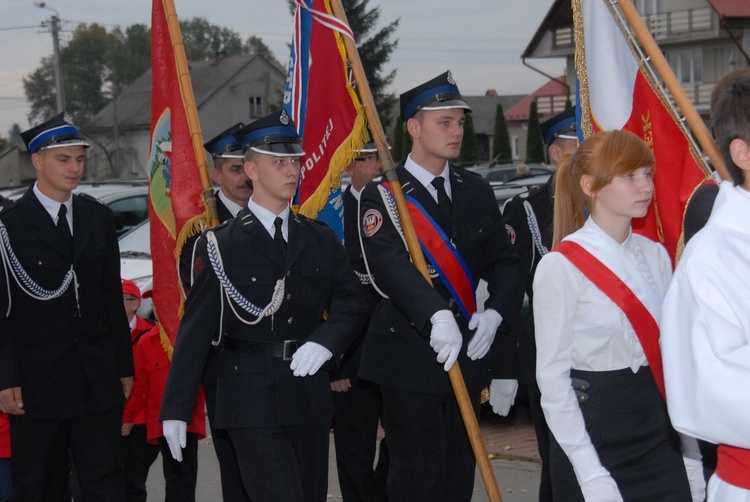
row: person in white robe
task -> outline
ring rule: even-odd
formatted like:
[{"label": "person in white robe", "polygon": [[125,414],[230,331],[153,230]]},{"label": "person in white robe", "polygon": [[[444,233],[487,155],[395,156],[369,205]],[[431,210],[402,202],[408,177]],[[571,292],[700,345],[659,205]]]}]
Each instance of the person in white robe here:
[{"label": "person in white robe", "polygon": [[732,179],[722,182],[707,224],[688,242],[663,305],[661,342],[669,413],[673,424],[678,431],[719,445],[717,467],[708,484],[708,501],[750,502],[750,175],[750,69],[746,68],[728,74],[716,86],[712,94],[711,112],[714,134]]}]

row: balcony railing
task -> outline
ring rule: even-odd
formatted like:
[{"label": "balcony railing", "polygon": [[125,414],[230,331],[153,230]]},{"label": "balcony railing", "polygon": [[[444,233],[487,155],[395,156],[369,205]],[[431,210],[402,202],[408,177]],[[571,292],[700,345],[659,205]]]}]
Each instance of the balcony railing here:
[{"label": "balcony railing", "polygon": [[674,37],[698,33],[710,33],[714,27],[714,12],[708,7],[687,10],[675,11],[649,16],[645,16],[643,20],[656,40]]}]

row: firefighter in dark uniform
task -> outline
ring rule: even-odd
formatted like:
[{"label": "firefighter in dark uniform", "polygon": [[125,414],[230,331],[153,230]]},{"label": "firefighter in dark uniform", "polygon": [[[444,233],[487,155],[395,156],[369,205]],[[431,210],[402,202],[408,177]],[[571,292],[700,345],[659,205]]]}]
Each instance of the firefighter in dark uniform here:
[{"label": "firefighter in dark uniform", "polygon": [[[549,466],[549,431],[540,404],[540,392],[536,382],[536,351],[533,314],[531,308],[533,297],[532,287],[535,270],[540,258],[550,250],[553,234],[553,201],[555,177],[553,174],[545,184],[518,195],[507,202],[503,209],[503,218],[515,250],[519,257],[518,267],[520,283],[514,304],[520,312],[526,294],[529,299],[529,311],[523,315],[518,315],[511,331],[517,342],[517,360],[518,380],[528,387],[529,402],[542,465],[539,500],[545,502],[552,501]],[[543,138],[547,146],[553,166],[557,167],[566,155],[572,154],[578,146],[576,127],[576,111],[574,106],[540,124]]]},{"label": "firefighter in dark uniform", "polygon": [[[401,115],[414,142],[410,155],[396,170],[406,196],[419,203],[411,217],[421,216],[417,235],[436,244],[436,253],[427,253],[434,287],[430,285],[412,263],[400,231],[400,219],[393,211],[393,199],[383,179],[369,183],[362,192],[360,208],[364,257],[374,285],[388,297],[379,304],[370,325],[361,362],[360,377],[379,383],[383,400],[383,422],[388,440],[389,465],[387,493],[389,501],[470,501],[474,485],[475,461],[470,444],[447,373],[458,358],[471,400],[478,412],[481,391],[493,377],[488,356],[500,323],[511,316],[510,301],[517,284],[515,258],[492,189],[480,176],[452,165],[449,160],[458,157],[463,137],[464,116],[469,109],[449,71],[401,95]],[[488,281],[489,297],[482,312],[476,313],[474,289],[479,278]],[[452,295],[449,286],[461,294]]]},{"label": "firefighter in dark uniform", "polygon": [[366,314],[361,291],[341,243],[329,227],[291,212],[288,203],[296,192],[300,174],[301,141],[289,116],[282,110],[248,125],[240,133],[245,154],[245,169],[253,183],[253,195],[237,217],[204,233],[197,243],[194,282],[190,290],[177,337],[160,418],[174,458],[178,459],[212,341],[219,341],[222,347],[218,359],[216,399],[216,427],[227,431],[235,449],[244,486],[252,501],[325,501],[327,490],[328,425],[333,411],[328,373],[319,370],[326,361],[336,365],[357,334]]},{"label": "firefighter in dark uniform", "polygon": [[246,204],[252,193],[252,183],[245,172],[242,148],[234,134],[243,128],[244,124],[239,122],[204,144],[204,148],[211,154],[214,165],[211,171],[211,176],[214,183],[218,184],[221,188],[215,194],[219,222],[223,222],[235,217]]},{"label": "firefighter in dark uniform", "polygon": [[21,134],[37,174],[37,181],[22,198],[0,215],[2,226],[0,236],[5,273],[0,278],[0,379],[0,411],[10,414],[14,495],[17,500],[64,501],[68,482],[68,451],[76,466],[84,500],[125,501],[125,494],[120,449],[123,405],[132,388],[134,373],[129,328],[123,303],[114,215],[107,207],[86,195],[72,195],[84,172],[85,148],[89,146],[65,112],[48,121]]},{"label": "firefighter in dark uniform", "polygon": [[[252,184],[244,169],[244,158],[240,141],[234,134],[244,129],[245,124],[240,122],[225,130],[204,144],[204,147],[213,159],[214,166],[211,171],[212,180],[221,186],[215,195],[218,219],[222,223],[232,219],[245,207],[252,193]],[[202,380],[206,404],[207,414],[215,452],[218,459],[221,479],[222,497],[223,502],[249,502],[249,498],[243,485],[234,447],[226,430],[215,427],[216,388],[218,363],[218,357],[221,347],[216,344],[209,353]],[[190,289],[193,250],[197,239],[193,238],[188,240],[181,257],[180,273],[186,291]]]},{"label": "firefighter in dark uniform", "polygon": [[[336,463],[342,498],[348,502],[382,501],[386,499],[385,492],[388,460],[385,439],[381,440],[375,468],[378,427],[382,414],[382,399],[378,384],[357,377],[367,327],[365,323],[358,338],[343,359],[340,371],[333,375],[331,383],[335,410],[333,431],[335,442]],[[361,191],[368,182],[381,173],[382,165],[374,143],[370,142],[357,152],[354,160],[346,170],[350,177],[350,184],[343,193],[344,219],[343,223],[345,248],[351,265],[361,284],[368,302],[368,320],[381,298],[371,286],[364,264],[359,238],[358,207]]]}]

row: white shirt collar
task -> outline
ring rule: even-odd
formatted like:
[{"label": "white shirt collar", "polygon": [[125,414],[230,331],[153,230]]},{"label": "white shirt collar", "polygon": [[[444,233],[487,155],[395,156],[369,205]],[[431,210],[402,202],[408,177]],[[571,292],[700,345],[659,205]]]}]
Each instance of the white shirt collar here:
[{"label": "white shirt collar", "polygon": [[[403,167],[410,173],[425,187],[437,203],[437,190],[431,183],[436,176],[431,173],[411,159],[410,153]],[[446,161],[444,168],[439,176],[443,177],[445,181],[444,187],[449,198],[452,199],[452,193],[449,174],[449,163]]]},{"label": "white shirt collar", "polygon": [[[61,203],[54,200],[43,194],[38,187],[38,182],[34,182],[33,191],[37,198],[51,217],[54,223],[57,223],[58,214]],[[66,216],[70,227],[73,228],[72,221],[72,196],[62,204],[66,205],[67,212]]]},{"label": "white shirt collar", "polygon": [[229,199],[226,195],[224,195],[222,191],[218,191],[217,196],[222,202],[232,215],[232,216],[236,216],[242,210],[242,206]]},{"label": "white shirt collar", "polygon": [[134,315],[132,319],[131,319],[129,323],[131,332],[136,328],[137,320],[137,315]]},{"label": "white shirt collar", "polygon": [[361,192],[350,185],[350,192],[353,197],[358,201],[360,200]]},{"label": "white shirt collar", "polygon": [[275,233],[274,220],[275,222],[276,217],[281,217],[283,221],[282,226],[282,233],[286,241],[289,242],[288,233],[288,222],[290,211],[288,205],[281,214],[277,215],[254,202],[251,195],[247,205],[249,209],[262,225],[269,233],[272,238]]}]

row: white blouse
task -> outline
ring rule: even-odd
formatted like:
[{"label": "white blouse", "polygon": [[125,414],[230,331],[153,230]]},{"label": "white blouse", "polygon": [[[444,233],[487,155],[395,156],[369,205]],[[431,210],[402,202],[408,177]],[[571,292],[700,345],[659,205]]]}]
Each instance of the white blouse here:
[{"label": "white blouse", "polygon": [[[570,381],[570,370],[605,371],[629,368],[634,372],[647,363],[642,347],[624,312],[577,268],[560,253],[552,252],[543,257],[538,266],[533,284],[537,361],[537,380],[542,394],[541,403],[550,429],[572,463],[580,484],[606,473],[585,429],[584,421]],[[658,322],[661,310],[661,302],[666,292],[672,273],[671,261],[665,247],[632,232],[621,245],[602,230],[589,218],[581,229],[564,239],[576,242],[594,255],[628,285]]]}]

